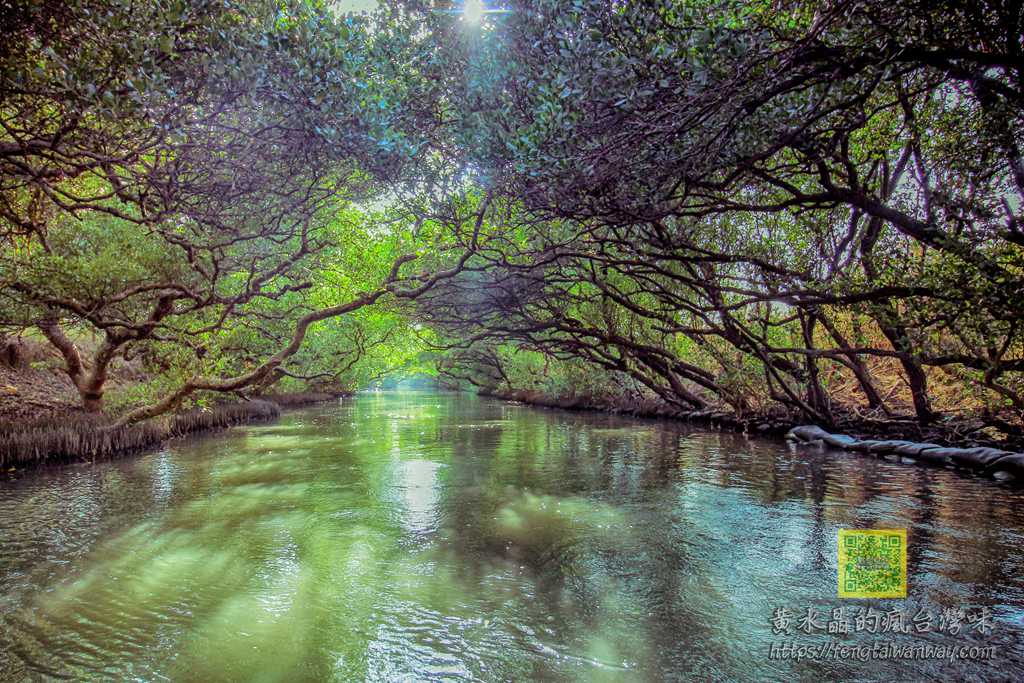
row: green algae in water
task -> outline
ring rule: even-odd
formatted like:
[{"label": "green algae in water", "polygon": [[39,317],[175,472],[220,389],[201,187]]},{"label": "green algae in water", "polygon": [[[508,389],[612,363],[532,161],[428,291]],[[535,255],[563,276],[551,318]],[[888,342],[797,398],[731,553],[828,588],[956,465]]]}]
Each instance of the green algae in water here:
[{"label": "green algae in water", "polygon": [[[869,459],[802,459],[779,443],[694,431],[680,425],[535,410],[470,397],[411,394],[366,394],[344,404],[289,413],[277,424],[237,428],[224,434],[176,442],[172,449],[131,460],[39,473],[8,486],[0,499],[0,680],[63,676],[81,680],[254,681],[529,680],[577,681],[850,679],[1003,678],[1023,665],[1024,515],[1020,493],[938,471],[927,473]],[[873,525],[881,520],[909,528],[911,597],[919,607],[988,603],[997,615],[992,641],[1001,653],[996,662],[770,662],[765,654],[774,638],[768,621],[775,606],[835,608],[835,529]]]}]

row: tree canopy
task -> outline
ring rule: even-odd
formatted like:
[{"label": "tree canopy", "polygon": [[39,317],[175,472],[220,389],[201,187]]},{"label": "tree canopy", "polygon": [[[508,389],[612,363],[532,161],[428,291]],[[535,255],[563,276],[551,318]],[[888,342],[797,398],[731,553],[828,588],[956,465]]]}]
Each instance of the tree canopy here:
[{"label": "tree canopy", "polygon": [[659,402],[681,412],[722,411],[745,418],[777,416],[823,423],[907,417],[926,425],[952,416],[1018,436],[1024,419],[1024,301],[1022,7],[1017,2],[740,2],[736,0],[655,0],[639,3],[526,0],[491,5],[471,22],[458,3],[384,2],[371,13],[349,14],[315,0],[126,3],[113,0],[14,3],[4,19],[0,204],[0,322],[9,333],[40,334],[58,350],[87,410],[100,410],[110,364],[138,357],[156,380],[121,413],[121,422],[144,419],[210,392],[259,392],[280,381],[353,390],[399,368],[425,368],[488,391],[577,394]]}]

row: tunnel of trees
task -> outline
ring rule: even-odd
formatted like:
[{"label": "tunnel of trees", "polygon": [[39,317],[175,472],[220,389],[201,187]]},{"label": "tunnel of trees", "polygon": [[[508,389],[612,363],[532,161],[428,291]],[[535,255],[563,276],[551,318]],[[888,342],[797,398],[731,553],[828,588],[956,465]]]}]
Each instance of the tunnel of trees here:
[{"label": "tunnel of trees", "polygon": [[[343,4],[313,0],[7,0],[0,28],[0,335],[50,345],[85,412],[106,412],[116,428],[227,395],[249,397],[283,387],[353,391],[394,372],[434,373],[448,383],[515,398],[579,398],[609,408],[656,404],[666,411],[835,426],[889,422],[1019,439],[1024,421],[1024,60],[1022,3],[1009,0],[958,1],[514,0],[470,14],[456,2],[383,2],[372,12],[350,13]],[[143,379],[111,396],[109,377],[129,368]]]}]

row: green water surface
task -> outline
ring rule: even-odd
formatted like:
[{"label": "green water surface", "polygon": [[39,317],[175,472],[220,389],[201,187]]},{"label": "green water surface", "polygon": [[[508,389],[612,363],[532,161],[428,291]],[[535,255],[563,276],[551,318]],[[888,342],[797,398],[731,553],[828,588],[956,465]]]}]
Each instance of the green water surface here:
[{"label": "green water surface", "polygon": [[[671,423],[533,409],[462,394],[374,393],[285,415],[280,421],[172,443],[163,450],[116,462],[39,471],[0,485],[0,680],[274,681],[539,680],[1007,680],[1024,671],[1024,499],[1019,490],[949,472],[837,453],[793,452],[783,442],[702,431]],[[902,642],[994,644],[999,654],[993,661],[780,661],[768,659],[774,609],[819,610],[867,605],[883,609],[991,609],[992,633],[886,635]],[[910,598],[906,601],[840,601],[836,596],[836,533],[840,528],[907,527],[910,551]],[[846,635],[847,642],[870,642],[876,634]],[[797,635],[799,642],[818,643],[828,637]]]}]

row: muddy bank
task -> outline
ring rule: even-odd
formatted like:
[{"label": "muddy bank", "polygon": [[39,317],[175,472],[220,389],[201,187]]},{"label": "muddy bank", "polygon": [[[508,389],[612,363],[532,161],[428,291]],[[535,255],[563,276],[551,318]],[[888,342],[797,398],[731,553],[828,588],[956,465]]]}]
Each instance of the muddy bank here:
[{"label": "muddy bank", "polygon": [[12,368],[0,361],[0,419],[9,420],[34,420],[73,411],[77,408],[77,391],[65,374],[56,372],[50,369],[27,367]]},{"label": "muddy bank", "polygon": [[322,393],[289,393],[263,396],[253,400],[215,405],[211,407],[167,415],[117,429],[109,429],[114,417],[73,411],[32,420],[8,419],[0,422],[0,472],[6,473],[40,465],[99,460],[124,456],[158,445],[168,439],[242,424],[276,419],[283,409],[336,400],[341,395]]},{"label": "muddy bank", "polygon": [[528,405],[568,410],[605,412],[640,417],[669,419],[687,421],[715,427],[780,435],[784,434],[794,425],[790,422],[766,417],[744,420],[724,411],[709,410],[685,412],[658,400],[612,400],[580,395],[554,397],[539,392],[527,390],[505,391],[488,391],[480,390],[478,395],[523,403]]}]

